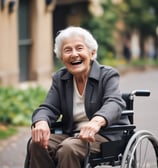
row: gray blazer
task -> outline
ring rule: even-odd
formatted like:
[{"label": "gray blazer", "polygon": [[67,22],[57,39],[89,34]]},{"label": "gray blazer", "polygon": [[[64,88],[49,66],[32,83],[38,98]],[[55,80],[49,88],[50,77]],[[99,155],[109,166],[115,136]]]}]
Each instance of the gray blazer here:
[{"label": "gray blazer", "polygon": [[[129,122],[127,118],[121,118],[121,112],[125,107],[125,102],[122,100],[119,88],[119,74],[114,68],[107,66],[100,65],[97,61],[93,61],[91,67],[90,73],[87,82],[85,93],[85,108],[87,117],[90,119],[95,116],[100,116],[104,117],[107,122],[107,126],[114,124],[126,124]],[[73,116],[73,75],[68,72],[66,68],[61,68],[53,77],[53,81],[47,96],[45,102],[38,107],[34,112],[32,116],[32,124],[40,120],[46,120],[51,127],[51,123],[56,122],[60,115],[62,115],[63,132],[67,134],[71,134],[74,127]],[[100,131],[100,134],[107,137],[112,140],[119,139],[120,134],[116,133],[108,133],[107,134],[103,127]]]}]

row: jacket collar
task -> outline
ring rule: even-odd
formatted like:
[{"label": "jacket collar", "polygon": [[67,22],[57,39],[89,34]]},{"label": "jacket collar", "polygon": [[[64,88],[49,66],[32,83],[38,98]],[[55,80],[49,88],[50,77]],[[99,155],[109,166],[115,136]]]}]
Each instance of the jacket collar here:
[{"label": "jacket collar", "polygon": [[[99,80],[100,72],[100,67],[101,65],[95,60],[94,60],[91,65],[91,70],[90,71],[89,78],[96,79],[94,80]],[[72,79],[73,75],[69,72],[65,69],[67,68],[64,68],[62,69],[67,71],[62,75],[64,76],[61,76],[61,79],[64,80],[68,80]]]},{"label": "jacket collar", "polygon": [[101,66],[95,59],[92,63],[90,72],[89,77],[90,78],[97,80],[99,80],[100,74],[100,66]]}]

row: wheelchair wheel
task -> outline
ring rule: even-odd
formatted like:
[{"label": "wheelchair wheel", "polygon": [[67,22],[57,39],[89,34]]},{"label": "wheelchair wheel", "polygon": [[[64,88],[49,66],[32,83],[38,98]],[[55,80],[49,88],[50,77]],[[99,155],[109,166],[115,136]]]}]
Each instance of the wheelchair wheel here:
[{"label": "wheelchair wheel", "polygon": [[139,131],[134,134],[129,141],[124,152],[121,164],[121,168],[158,168],[158,142],[154,136],[149,132],[144,130],[140,131]]}]

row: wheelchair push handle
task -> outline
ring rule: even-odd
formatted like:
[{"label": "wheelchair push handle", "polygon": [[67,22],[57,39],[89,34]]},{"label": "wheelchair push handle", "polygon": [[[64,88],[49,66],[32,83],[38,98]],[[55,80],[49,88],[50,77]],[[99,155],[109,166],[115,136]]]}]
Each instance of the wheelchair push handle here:
[{"label": "wheelchair push handle", "polygon": [[150,96],[150,91],[148,90],[135,90],[131,92],[131,96]]}]

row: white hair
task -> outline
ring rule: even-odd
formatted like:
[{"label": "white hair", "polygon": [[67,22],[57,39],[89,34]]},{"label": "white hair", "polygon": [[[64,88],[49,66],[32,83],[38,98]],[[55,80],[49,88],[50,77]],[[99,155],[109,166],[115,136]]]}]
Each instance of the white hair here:
[{"label": "white hair", "polygon": [[97,52],[98,46],[97,42],[91,33],[85,29],[84,28],[71,26],[72,27],[69,27],[63,30],[59,31],[59,33],[56,38],[55,40],[54,51],[56,55],[56,57],[61,59],[61,50],[63,42],[65,39],[66,38],[70,38],[74,36],[75,34],[75,36],[79,36],[84,38],[84,41],[86,45],[90,50],[90,51],[94,51],[95,49],[96,53],[94,56],[95,60],[97,57]]}]

